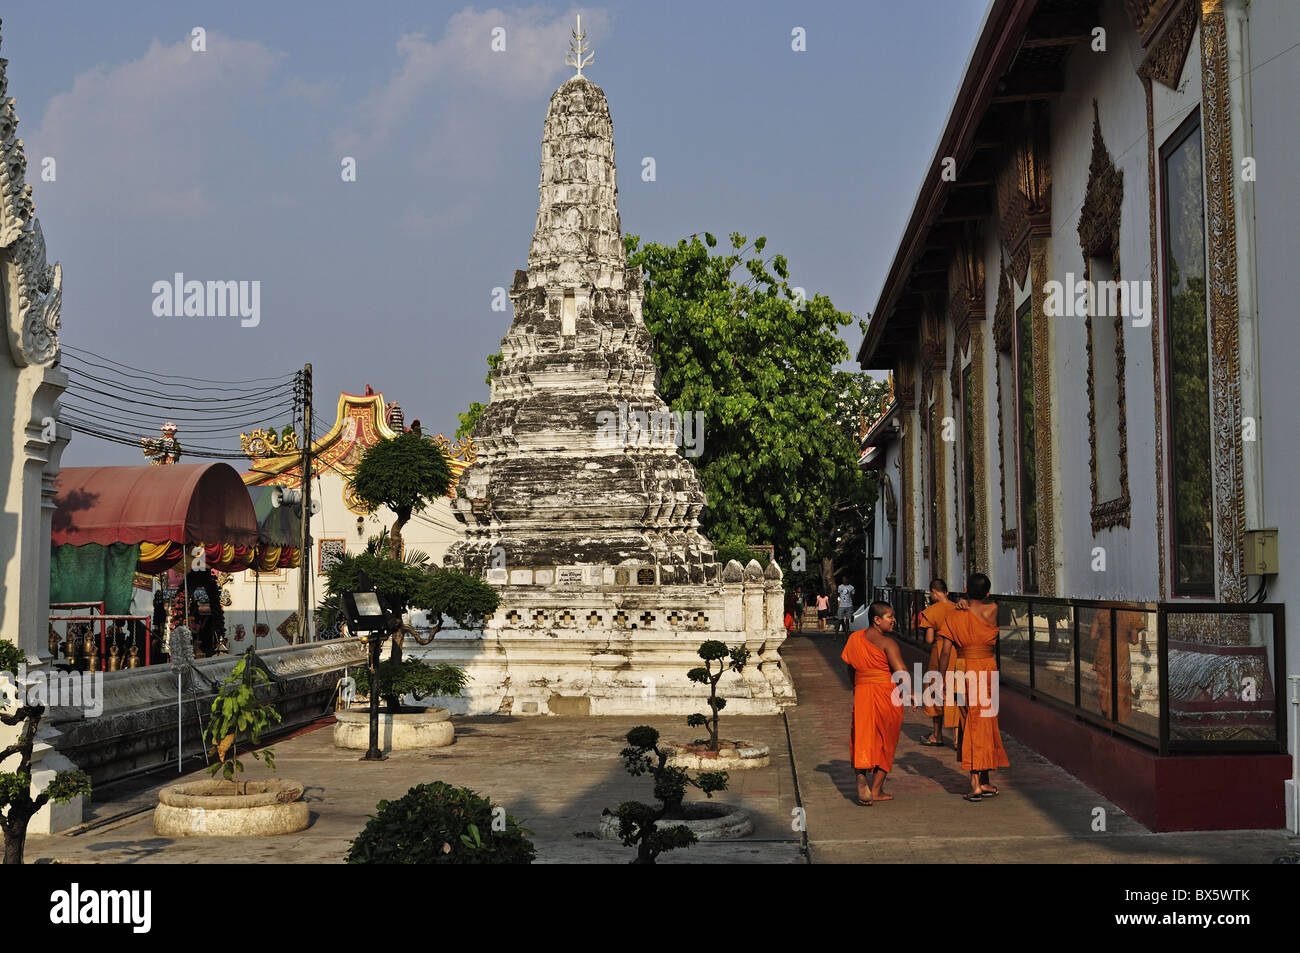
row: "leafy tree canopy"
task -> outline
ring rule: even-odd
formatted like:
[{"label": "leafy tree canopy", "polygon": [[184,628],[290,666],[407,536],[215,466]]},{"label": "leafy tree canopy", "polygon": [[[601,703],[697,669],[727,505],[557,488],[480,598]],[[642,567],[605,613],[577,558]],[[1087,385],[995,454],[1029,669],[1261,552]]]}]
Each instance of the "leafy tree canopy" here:
[{"label": "leafy tree canopy", "polygon": [[449,460],[443,449],[416,432],[408,432],[370,447],[364,455],[352,480],[355,494],[373,507],[386,506],[393,510],[403,523],[412,513],[447,492],[454,480]]},{"label": "leafy tree canopy", "polygon": [[644,320],[656,343],[661,394],[674,410],[705,412],[703,456],[694,460],[710,502],[702,517],[706,535],[719,544],[771,543],[784,564],[795,547],[832,559],[846,500],[870,506],[873,490],[858,469],[857,416],[873,383],[867,376],[835,369],[851,357],[839,330],[853,321],[824,295],[807,296],[790,284],[788,262],[781,254],[765,256],[766,240],[732,233],[727,253],[713,253],[718,241],[708,233],[679,241],[675,246],[650,243],[640,247],[638,235],[625,237],[629,265],[641,267],[645,274]]}]

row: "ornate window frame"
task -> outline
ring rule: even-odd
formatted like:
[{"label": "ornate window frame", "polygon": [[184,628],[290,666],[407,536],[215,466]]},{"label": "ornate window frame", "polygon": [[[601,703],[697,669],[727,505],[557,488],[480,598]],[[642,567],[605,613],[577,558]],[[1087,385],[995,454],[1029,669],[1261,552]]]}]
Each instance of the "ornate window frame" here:
[{"label": "ornate window frame", "polygon": [[[1115,166],[1108,152],[1101,133],[1098,105],[1093,99],[1094,117],[1089,175],[1077,229],[1086,277],[1091,281],[1090,260],[1100,253],[1109,254],[1113,267],[1112,280],[1121,282],[1120,239],[1121,210],[1123,195],[1123,174]],[[1093,308],[1089,307],[1085,315],[1085,334],[1087,350],[1087,380],[1091,506],[1090,513],[1092,534],[1117,526],[1130,527],[1131,501],[1128,473],[1124,332],[1124,315],[1115,314],[1115,363],[1117,380],[1120,484],[1120,496],[1109,500],[1099,500],[1096,392]]]},{"label": "ornate window frame", "polygon": [[[1012,339],[1013,301],[1014,296],[1011,290],[1007,260],[1002,256],[1000,267],[999,284],[992,331],[997,398],[998,434],[999,492],[1001,512],[1001,550],[1005,551],[1015,549],[1018,543],[1018,532],[1015,526],[1008,528],[1008,481],[1011,481],[1012,496],[1014,492],[1016,475],[1006,473],[1006,431],[1008,426],[1015,427],[1015,420],[1006,421],[1004,411],[1004,387],[1014,389],[1014,364],[1011,381],[1004,383],[1002,371],[1003,355],[1010,355],[1014,362],[1014,347]],[[1010,513],[1018,512],[1018,501],[1012,498]],[[1016,459],[1014,434],[1012,437],[1012,460]]]}]

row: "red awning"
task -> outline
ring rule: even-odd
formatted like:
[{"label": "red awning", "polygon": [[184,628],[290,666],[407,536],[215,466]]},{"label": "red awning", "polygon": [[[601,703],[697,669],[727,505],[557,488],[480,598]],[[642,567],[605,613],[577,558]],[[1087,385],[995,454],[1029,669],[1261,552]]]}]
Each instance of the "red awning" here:
[{"label": "red awning", "polygon": [[154,543],[255,545],[258,537],[257,520],[250,495],[237,470],[225,463],[63,468],[56,479],[56,511],[53,517],[52,538],[53,546],[149,542]]}]

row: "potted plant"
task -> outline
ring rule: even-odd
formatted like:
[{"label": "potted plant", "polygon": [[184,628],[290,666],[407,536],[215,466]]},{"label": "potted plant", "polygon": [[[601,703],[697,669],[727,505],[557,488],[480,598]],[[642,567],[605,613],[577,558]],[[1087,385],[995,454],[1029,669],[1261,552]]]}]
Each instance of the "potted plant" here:
[{"label": "potted plant", "polygon": [[14,700],[0,714],[0,723],[10,727],[21,725],[17,739],[0,750],[0,764],[17,754],[19,759],[15,769],[0,772],[0,828],[3,832],[4,848],[3,864],[22,864],[27,830],[31,818],[47,803],[67,803],[79,796],[90,797],[91,785],[88,775],[80,771],[59,771],[42,792],[32,797],[31,763],[37,730],[46,708],[39,704],[24,704],[24,687],[18,674],[25,667],[26,657],[20,648],[11,642],[0,640],[0,671],[13,676]]},{"label": "potted plant", "polygon": [[344,861],[349,864],[483,864],[532,863],[536,850],[526,835],[530,833],[500,807],[469,789],[438,782],[413,786],[405,796],[393,802],[381,800],[362,831],[351,843]]},{"label": "potted plant", "polygon": [[[463,669],[447,664],[432,665],[416,659],[390,659],[379,662],[377,673],[378,686],[371,686],[369,668],[359,668],[356,677],[357,692],[364,695],[377,690],[385,705],[380,715],[381,744],[387,751],[446,746],[454,742],[454,730],[448,709],[441,707],[407,707],[400,703],[408,695],[418,701],[430,697],[458,697],[469,679]],[[337,711],[334,738],[335,746],[363,751],[369,747],[369,714],[363,710]]]},{"label": "potted plant", "polygon": [[635,778],[648,773],[653,781],[653,795],[660,803],[658,807],[635,801],[622,802],[615,811],[604,810],[600,827],[601,837],[621,840],[624,845],[638,849],[633,864],[653,864],[663,851],[692,846],[699,840],[740,837],[752,832],[754,823],[747,813],[720,803],[685,803],[687,787],[696,787],[711,799],[714,792],[726,790],[729,778],[726,771],[705,771],[692,778],[685,769],[668,764],[669,750],[660,747],[658,731],[648,726],[639,726],[626,733],[627,746],[620,752],[626,771]]},{"label": "potted plant", "polygon": [[[217,761],[208,768],[214,779],[220,773],[221,780],[190,782],[164,787],[159,793],[159,804],[155,811],[155,832],[161,835],[179,836],[190,835],[236,836],[292,833],[306,828],[310,814],[302,797],[304,786],[296,781],[275,778],[257,781],[238,780],[245,767],[239,757],[239,737],[247,732],[249,745],[258,745],[262,732],[282,718],[273,704],[257,700],[257,691],[271,682],[252,651],[242,656],[219,688],[213,700],[204,737]],[[247,752],[274,772],[276,767],[273,749],[251,749]]]},{"label": "potted plant", "polygon": [[722,641],[710,640],[701,644],[697,653],[705,665],[690,669],[686,675],[691,681],[709,687],[708,714],[692,713],[686,720],[687,726],[707,728],[709,736],[689,744],[666,744],[671,764],[681,768],[704,769],[724,766],[730,770],[764,767],[771,763],[769,746],[742,741],[722,740],[719,735],[719,715],[727,700],[717,694],[718,683],[726,672],[741,673],[750,659],[751,652],[743,645],[728,648]]}]

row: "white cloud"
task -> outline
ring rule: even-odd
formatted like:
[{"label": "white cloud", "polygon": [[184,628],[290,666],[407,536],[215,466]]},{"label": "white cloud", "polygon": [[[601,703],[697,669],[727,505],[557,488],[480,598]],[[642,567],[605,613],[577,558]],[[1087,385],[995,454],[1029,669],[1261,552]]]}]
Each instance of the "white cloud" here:
[{"label": "white cloud", "polygon": [[[387,82],[355,107],[351,123],[335,131],[334,144],[338,154],[373,155],[386,147],[393,137],[413,120],[425,103],[433,99],[445,103],[450,92],[473,91],[481,110],[484,97],[511,104],[527,101],[551,86],[566,72],[564,58],[577,10],[554,16],[538,8],[504,11],[495,8],[481,12],[467,9],[450,17],[442,38],[434,43],[421,33],[404,34],[395,45],[401,61]],[[589,45],[594,45],[607,31],[608,19],[603,9],[582,10]],[[505,51],[493,51],[493,29],[504,28]],[[465,132],[463,115],[454,123],[456,130],[439,130]]]},{"label": "white cloud", "polygon": [[60,201],[85,213],[94,210],[170,218],[193,218],[203,214],[210,202],[199,186],[201,168],[211,149],[228,141],[225,134],[238,125],[249,93],[264,86],[281,56],[256,42],[237,40],[209,32],[206,52],[191,51],[189,39],[165,46],[155,38],[141,58],[113,67],[99,66],[75,77],[71,90],[53,96],[39,125],[27,138],[29,167],[39,168],[39,157],[52,156],[57,160],[56,182],[37,186],[38,198],[57,189]]}]

